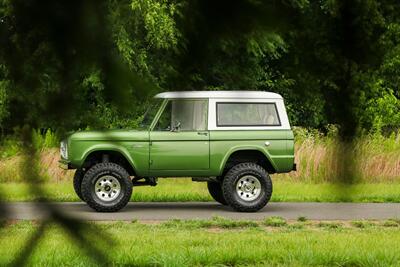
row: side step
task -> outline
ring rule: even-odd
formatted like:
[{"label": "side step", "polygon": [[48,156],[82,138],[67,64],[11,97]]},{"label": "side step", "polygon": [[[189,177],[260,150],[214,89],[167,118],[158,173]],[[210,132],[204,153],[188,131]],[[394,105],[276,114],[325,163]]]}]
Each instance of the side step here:
[{"label": "side step", "polygon": [[133,186],[148,186],[148,185],[152,186],[156,186],[157,184],[157,178],[153,177],[149,177],[145,178],[144,177],[145,181],[138,181],[144,178],[136,177],[132,179],[132,182]]}]

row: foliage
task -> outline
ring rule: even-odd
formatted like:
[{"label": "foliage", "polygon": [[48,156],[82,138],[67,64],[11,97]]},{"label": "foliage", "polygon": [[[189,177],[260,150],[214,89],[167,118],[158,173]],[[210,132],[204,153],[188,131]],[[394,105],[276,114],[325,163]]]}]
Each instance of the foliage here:
[{"label": "foliage", "polygon": [[326,125],[338,124],[338,135],[352,137],[363,132],[388,133],[398,130],[400,123],[400,92],[400,4],[393,0],[376,1],[342,0],[307,1],[303,0],[277,1],[272,4],[267,1],[226,1],[125,0],[121,1],[109,0],[100,5],[93,1],[82,3],[55,1],[47,2],[2,0],[0,4],[0,127],[5,133],[11,133],[14,127],[28,124],[35,128],[65,131],[90,128],[103,128],[136,127],[152,95],[165,90],[268,90],[283,94],[292,124],[325,130]]},{"label": "foliage", "polygon": [[57,134],[49,129],[43,133],[39,130],[35,130],[32,132],[32,136],[33,144],[36,148],[36,150],[42,150],[46,148],[51,148],[58,147],[60,138]]},{"label": "foliage", "polygon": [[9,115],[8,112],[7,101],[8,103],[7,96],[7,88],[8,84],[6,81],[2,80],[1,82],[0,80],[0,128],[2,128],[1,125],[2,125],[2,121]]},{"label": "foliage", "polygon": [[[52,148],[58,147],[60,142],[60,134],[49,129],[46,130],[32,130],[32,144],[36,150],[41,151]],[[14,135],[7,136],[1,140],[0,145],[0,159],[4,159],[12,157],[18,155],[22,151],[21,147],[22,147],[20,139],[20,131],[17,127],[14,131]]]},{"label": "foliage", "polygon": [[20,150],[20,142],[15,137],[9,136],[1,140],[0,149],[0,159],[11,157],[16,155]]}]

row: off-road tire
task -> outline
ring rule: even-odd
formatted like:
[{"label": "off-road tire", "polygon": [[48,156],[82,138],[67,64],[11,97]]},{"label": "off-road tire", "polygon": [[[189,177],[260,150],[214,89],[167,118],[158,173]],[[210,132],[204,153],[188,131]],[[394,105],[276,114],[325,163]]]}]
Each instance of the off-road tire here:
[{"label": "off-road tire", "polygon": [[75,172],[73,179],[73,187],[75,192],[79,198],[83,201],[86,201],[83,198],[81,190],[81,185],[83,178],[83,177],[85,173],[82,169],[77,169]]},{"label": "off-road tire", "polygon": [[[271,197],[273,188],[272,186],[272,182],[269,175],[264,168],[254,163],[240,163],[229,170],[225,176],[223,180],[222,187],[223,195],[227,203],[235,210],[241,212],[254,212],[259,210],[267,204]],[[261,190],[259,196],[255,199],[251,201],[246,201],[240,198],[236,190],[236,184],[240,178],[247,175],[251,175],[258,179],[261,185]]]},{"label": "off-road tire", "polygon": [[[128,173],[123,167],[117,164],[113,163],[99,163],[90,168],[85,174],[82,181],[81,188],[82,195],[85,200],[90,207],[97,211],[102,212],[114,212],[118,211],[127,205],[130,199],[132,192],[132,182]],[[94,190],[96,181],[101,177],[106,175],[113,177],[117,179],[120,184],[121,188],[120,193],[117,198],[111,201],[103,201],[96,195]]]},{"label": "off-road tire", "polygon": [[227,203],[223,195],[221,184],[220,182],[207,182],[207,187],[209,192],[213,199],[223,205],[227,205]]}]

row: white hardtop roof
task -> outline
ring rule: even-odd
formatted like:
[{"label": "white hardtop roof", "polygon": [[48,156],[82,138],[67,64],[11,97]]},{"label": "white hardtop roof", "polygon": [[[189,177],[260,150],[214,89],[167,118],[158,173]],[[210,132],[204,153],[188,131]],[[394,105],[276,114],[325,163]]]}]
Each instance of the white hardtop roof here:
[{"label": "white hardtop roof", "polygon": [[155,98],[166,98],[170,99],[179,98],[230,98],[253,99],[282,99],[282,96],[276,93],[261,91],[182,91],[178,92],[167,92],[161,93],[156,95]]}]

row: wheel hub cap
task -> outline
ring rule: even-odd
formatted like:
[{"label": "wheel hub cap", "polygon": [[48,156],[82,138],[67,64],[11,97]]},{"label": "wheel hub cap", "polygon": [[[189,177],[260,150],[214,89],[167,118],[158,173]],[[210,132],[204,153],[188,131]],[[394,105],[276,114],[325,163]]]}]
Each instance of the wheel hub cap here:
[{"label": "wheel hub cap", "polygon": [[261,191],[261,184],[257,177],[251,175],[247,175],[242,177],[237,181],[236,188],[236,192],[241,199],[247,201],[251,201],[255,199],[260,195]]},{"label": "wheel hub cap", "polygon": [[111,201],[115,199],[120,195],[121,189],[120,182],[115,177],[111,176],[104,176],[99,178],[98,178],[95,184],[95,192],[98,198],[103,201]]}]

